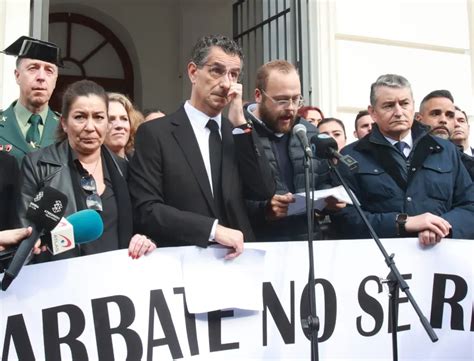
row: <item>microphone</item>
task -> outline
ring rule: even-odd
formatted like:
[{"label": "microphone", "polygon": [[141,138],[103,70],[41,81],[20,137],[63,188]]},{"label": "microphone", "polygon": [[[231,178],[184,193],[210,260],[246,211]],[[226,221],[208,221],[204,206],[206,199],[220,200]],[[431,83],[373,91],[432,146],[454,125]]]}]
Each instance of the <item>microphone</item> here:
[{"label": "microphone", "polygon": [[[56,227],[48,233],[41,236],[42,243],[46,244],[49,252],[55,255],[74,248],[76,244],[84,244],[96,240],[101,237],[104,227],[102,219],[97,211],[89,209],[85,209],[77,212],[65,218],[63,217]],[[0,251],[0,273],[7,268],[19,246],[14,247],[10,247],[3,251]]]},{"label": "microphone", "polygon": [[307,157],[312,158],[313,154],[308,142],[307,133],[306,127],[302,124],[296,124],[293,129],[292,132],[299,140],[300,141],[303,148],[304,152]]},{"label": "microphone", "polygon": [[315,153],[318,158],[327,159],[333,159],[335,158],[348,167],[352,172],[358,168],[358,164],[355,159],[348,155],[341,155],[338,151],[338,146],[336,140],[330,136],[323,133],[321,133],[316,135],[311,138],[311,144],[313,144],[315,148]]},{"label": "microphone", "polygon": [[97,240],[102,235],[104,227],[102,219],[97,211],[90,209],[86,209],[77,212],[65,218],[62,218],[58,225],[48,234],[41,238],[47,244],[48,250],[54,255],[55,255],[65,252],[74,248],[76,244],[82,244]]},{"label": "microphone", "polygon": [[21,242],[9,266],[4,275],[1,286],[2,290],[6,290],[19,273],[24,264],[26,263],[33,248],[40,235],[44,232],[49,232],[59,223],[65,212],[68,201],[67,196],[55,189],[47,186],[40,190],[29,204],[26,214],[26,219],[32,223],[32,234]]}]

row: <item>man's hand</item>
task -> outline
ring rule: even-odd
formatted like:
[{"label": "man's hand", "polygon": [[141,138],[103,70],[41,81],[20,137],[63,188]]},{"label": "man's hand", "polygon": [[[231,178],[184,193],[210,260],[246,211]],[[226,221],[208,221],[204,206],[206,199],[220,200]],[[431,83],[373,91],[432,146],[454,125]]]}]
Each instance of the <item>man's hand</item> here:
[{"label": "man's hand", "polygon": [[244,245],[244,241],[243,234],[241,231],[229,228],[223,226],[218,224],[216,228],[215,237],[215,241],[220,244],[224,246],[229,247],[233,249],[226,255],[225,259],[232,259],[238,257],[243,251]]},{"label": "man's hand", "polygon": [[28,228],[19,228],[10,230],[0,231],[0,251],[4,250],[8,247],[17,244],[22,240],[30,236],[32,232],[32,228],[30,227],[26,227]]},{"label": "man's hand", "polygon": [[405,225],[405,229],[408,233],[419,232],[419,239],[422,244],[433,244],[438,242],[449,234],[451,227],[450,223],[442,218],[431,213],[428,212],[423,214],[415,216],[409,216]]},{"label": "man's hand", "polygon": [[336,212],[346,207],[346,203],[338,200],[338,199],[332,196],[328,196],[330,197],[325,198],[326,205],[324,209],[325,210],[328,212]]},{"label": "man's hand", "polygon": [[265,212],[266,219],[271,221],[276,220],[283,218],[287,216],[289,204],[295,202],[295,199],[292,193],[289,192],[283,195],[275,194],[267,204]]},{"label": "man's hand", "polygon": [[47,246],[45,245],[41,245],[41,239],[38,239],[35,244],[33,250],[32,249],[33,254],[37,255],[42,253],[43,252],[47,251]]},{"label": "man's hand", "polygon": [[233,82],[231,82],[229,90],[227,94],[227,97],[230,103],[228,117],[234,128],[240,126],[246,123],[243,111],[242,90],[243,92],[242,84]]},{"label": "man's hand", "polygon": [[[32,227],[28,227],[26,228],[19,228],[10,230],[0,231],[0,251],[2,251],[9,247],[17,244],[31,235],[32,231]],[[42,252],[46,251],[46,246],[41,246],[41,241],[39,238],[36,242],[32,251],[35,254],[39,254]]]},{"label": "man's hand", "polygon": [[436,233],[429,230],[424,230],[426,231],[420,231],[418,235],[420,243],[426,246],[428,245],[432,245],[440,242],[441,241],[441,237],[439,237]]}]

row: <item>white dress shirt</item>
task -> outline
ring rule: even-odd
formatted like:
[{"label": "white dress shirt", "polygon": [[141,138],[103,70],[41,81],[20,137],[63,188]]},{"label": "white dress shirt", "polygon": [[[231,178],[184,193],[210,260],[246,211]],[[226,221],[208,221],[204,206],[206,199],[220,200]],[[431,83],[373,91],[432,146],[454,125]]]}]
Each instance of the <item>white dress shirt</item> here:
[{"label": "white dress shirt", "polygon": [[472,157],[473,155],[472,149],[471,148],[469,144],[468,147],[464,149],[464,153]]},{"label": "white dress shirt", "polygon": [[[206,127],[207,123],[211,118],[215,120],[219,127],[219,131],[222,139],[221,126],[221,121],[222,119],[221,114],[211,117],[205,114],[194,107],[187,100],[184,105],[184,109],[189,119],[197,140],[206,171],[211,190],[213,192],[212,177],[209,152],[209,142],[210,130]],[[219,220],[215,219],[208,241],[215,241],[215,231]]]},{"label": "white dress shirt", "polygon": [[210,186],[212,192],[212,175],[210,162],[209,147],[209,142],[210,130],[206,126],[207,122],[212,118],[216,121],[219,127],[219,131],[222,139],[221,128],[221,114],[211,117],[205,114],[194,107],[187,100],[184,106],[184,108],[187,115],[190,121],[200,149],[201,155],[203,159]]},{"label": "white dress shirt", "polygon": [[403,138],[399,140],[395,140],[389,137],[385,136],[385,137],[393,146],[400,141],[401,142],[405,142],[406,145],[403,151],[404,154],[407,159],[409,155],[410,154],[413,147],[413,141],[411,133],[411,130],[410,130],[407,135]]}]

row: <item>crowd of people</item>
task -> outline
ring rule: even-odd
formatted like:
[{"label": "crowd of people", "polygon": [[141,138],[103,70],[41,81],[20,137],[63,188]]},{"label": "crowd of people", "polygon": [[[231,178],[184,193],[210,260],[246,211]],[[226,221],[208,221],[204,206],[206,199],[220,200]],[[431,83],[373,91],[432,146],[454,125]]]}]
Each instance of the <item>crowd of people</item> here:
[{"label": "crowd of people", "polygon": [[[299,75],[295,66],[282,59],[262,64],[255,76],[254,101],[243,103],[240,79],[243,62],[242,50],[238,44],[222,35],[201,37],[193,48],[187,71],[191,86],[191,96],[173,113],[166,115],[156,108],[141,113],[126,95],[108,92],[91,80],[81,80],[69,85],[63,96],[61,113],[54,112],[48,105],[62,65],[60,50],[55,44],[23,36],[2,52],[17,57],[15,75],[21,94],[6,110],[0,112],[0,251],[19,243],[30,231],[26,211],[35,194],[47,185],[58,190],[68,197],[66,216],[84,209],[93,209],[99,212],[104,224],[104,231],[100,239],[55,256],[35,246],[35,263],[127,248],[132,259],[153,252],[156,247],[191,245],[203,247],[217,243],[229,248],[227,259],[236,258],[244,250],[244,242],[305,240],[307,236],[307,215],[288,212],[296,194],[305,189],[304,161],[306,155],[299,138],[293,131],[296,125],[304,127],[308,138],[322,132],[336,139],[338,149],[358,161],[359,170],[353,171],[335,161],[311,157],[313,173],[311,183],[316,190],[338,186],[327,162],[334,162],[346,179],[375,231],[382,237],[418,237],[423,245],[434,244],[447,237],[474,239],[474,228],[468,220],[474,215],[474,157],[469,142],[469,125],[466,113],[456,106],[449,90],[435,90],[424,98],[416,112],[410,83],[402,75],[383,74],[371,85],[369,109],[360,111],[355,118],[354,135],[358,140],[348,145],[344,121],[325,116],[317,106],[304,106]],[[315,239],[367,238],[368,231],[353,206],[327,196],[324,208],[315,210]]]}]

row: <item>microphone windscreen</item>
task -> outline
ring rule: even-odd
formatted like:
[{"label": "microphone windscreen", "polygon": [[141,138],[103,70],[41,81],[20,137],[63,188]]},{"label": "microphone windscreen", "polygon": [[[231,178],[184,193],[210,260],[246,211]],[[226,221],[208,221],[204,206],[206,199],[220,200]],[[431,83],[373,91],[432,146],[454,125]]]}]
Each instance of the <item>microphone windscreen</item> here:
[{"label": "microphone windscreen", "polygon": [[28,221],[35,225],[38,230],[42,230],[46,232],[49,232],[58,224],[65,213],[68,201],[67,196],[54,188],[46,186],[37,193],[29,205],[25,216]]},{"label": "microphone windscreen", "polygon": [[293,134],[295,135],[302,132],[305,134],[307,133],[307,131],[306,127],[302,124],[296,124],[293,128]]},{"label": "microphone windscreen", "polygon": [[74,235],[75,243],[78,244],[85,243],[97,240],[101,236],[103,232],[104,227],[102,219],[98,212],[94,210],[89,209],[85,209],[77,212],[65,218],[72,224]]},{"label": "microphone windscreen", "polygon": [[333,152],[338,150],[338,146],[336,140],[332,137],[324,133],[320,133],[312,137],[310,141],[314,146],[316,156],[320,158],[325,159],[332,157]]}]

